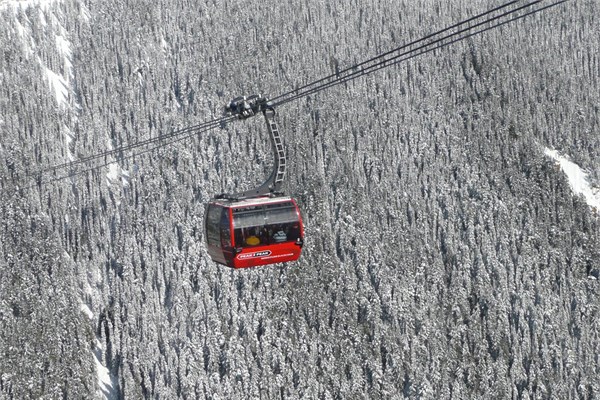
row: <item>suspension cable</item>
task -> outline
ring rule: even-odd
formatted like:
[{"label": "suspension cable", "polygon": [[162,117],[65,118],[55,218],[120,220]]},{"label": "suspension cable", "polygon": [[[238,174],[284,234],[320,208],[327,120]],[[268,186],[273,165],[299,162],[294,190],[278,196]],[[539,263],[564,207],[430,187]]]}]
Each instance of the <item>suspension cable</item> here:
[{"label": "suspension cable", "polygon": [[[442,37],[413,49],[402,52],[389,58],[376,57],[371,60],[379,60],[375,64],[356,70],[353,66],[343,71],[354,71],[342,76],[335,74],[329,77],[337,77],[330,81],[314,87],[310,84],[304,85],[302,90],[288,92],[293,94],[286,97],[278,96],[278,101],[272,102],[272,106],[279,106],[321,91],[353,80],[390,66],[398,64],[424,54],[437,50],[515,21],[540,12],[563,3],[570,0],[560,0],[551,4],[529,11],[523,14],[511,17],[515,13],[542,2],[544,0],[537,0],[510,11],[505,12],[498,16],[493,17],[448,35]],[[502,21],[506,16],[511,18]],[[472,30],[475,28],[481,28],[477,30]],[[482,27],[487,24],[492,25]]]},{"label": "suspension cable", "polygon": [[[185,140],[195,135],[205,133],[220,126],[225,121],[229,121],[233,118],[226,118],[221,120],[216,120],[203,124],[203,127],[187,134],[188,135],[181,136],[181,134],[175,135],[164,136],[160,138],[161,143],[153,147],[125,156],[121,157],[117,160],[108,161],[104,157],[104,162],[97,164],[85,169],[73,169],[67,173],[44,180],[42,175],[38,173],[35,177],[37,181],[36,183],[25,188],[30,188],[44,184],[50,184],[90,172],[94,170],[127,160],[134,159],[145,154],[153,152],[159,149]],[[83,165],[85,163],[66,164],[69,166]],[[94,160],[98,160],[102,157],[93,157]],[[59,169],[54,167],[53,171],[57,171]],[[114,150],[109,151],[114,153]]]},{"label": "suspension cable", "polygon": [[56,171],[62,169],[75,167],[80,164],[84,164],[94,160],[110,156],[114,156],[122,152],[145,146],[170,139],[176,137],[187,134],[186,137],[192,136],[207,127],[213,128],[227,123],[234,119],[234,117],[223,117],[223,118],[211,120],[197,125],[184,128],[173,131],[168,134],[147,139],[101,152],[72,161],[55,165],[51,167],[38,170],[29,174],[29,177],[35,178],[42,174]]},{"label": "suspension cable", "polygon": [[[570,0],[559,0],[542,7],[532,8],[546,0],[535,0],[516,7],[521,0],[513,0],[485,12],[479,14],[391,50],[347,68],[273,97],[269,103],[271,107],[279,106],[308,96],[329,88],[352,81],[358,78],[414,58],[420,55],[426,54],[534,14],[566,2]],[[171,144],[179,142],[192,136],[204,133],[219,126],[222,127],[238,117],[231,115],[173,131],[168,134],[135,142],[78,159],[38,170],[26,176],[35,179],[38,185],[59,181],[103,167],[110,165],[116,162],[137,157]],[[64,175],[55,176],[43,182],[43,174],[54,173],[70,167],[71,172]],[[123,157],[123,152],[159,143],[154,147]],[[104,163],[85,169],[72,169],[77,167],[104,158]],[[120,155],[117,160],[108,162],[105,158]],[[452,33],[448,33],[457,28],[461,28]]]},{"label": "suspension cable", "polygon": [[294,95],[305,89],[331,79],[337,78],[341,75],[363,66],[367,64],[414,45],[425,41],[439,35],[488,15],[495,13],[495,12],[510,6],[521,1],[522,0],[514,0],[493,9],[487,11],[445,28],[421,38],[405,44],[397,48],[393,49],[352,66],[327,76],[284,93],[270,99],[271,101],[275,102],[281,98],[285,98],[290,95]]}]

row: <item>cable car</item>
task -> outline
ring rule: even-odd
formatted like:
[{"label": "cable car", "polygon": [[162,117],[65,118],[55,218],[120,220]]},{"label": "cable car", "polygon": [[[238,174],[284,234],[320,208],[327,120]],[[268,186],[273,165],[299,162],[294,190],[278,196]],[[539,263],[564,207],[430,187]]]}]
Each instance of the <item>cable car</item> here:
[{"label": "cable car", "polygon": [[266,122],[275,158],[274,168],[268,179],[258,188],[236,194],[222,194],[215,197],[207,204],[205,212],[205,236],[208,253],[213,261],[234,268],[245,268],[294,261],[300,257],[304,239],[304,229],[299,208],[295,200],[283,194],[281,188],[285,174],[286,162],[285,153],[277,125],[274,120],[274,111],[266,99],[257,95],[247,97],[239,97],[231,101],[225,111],[242,119],[246,119],[262,112]]},{"label": "cable car", "polygon": [[259,197],[239,201],[221,200],[215,200],[208,203],[205,215],[206,236],[208,252],[213,261],[234,268],[244,268],[297,260],[300,256],[304,238],[304,231],[300,212],[294,199],[287,197]]}]

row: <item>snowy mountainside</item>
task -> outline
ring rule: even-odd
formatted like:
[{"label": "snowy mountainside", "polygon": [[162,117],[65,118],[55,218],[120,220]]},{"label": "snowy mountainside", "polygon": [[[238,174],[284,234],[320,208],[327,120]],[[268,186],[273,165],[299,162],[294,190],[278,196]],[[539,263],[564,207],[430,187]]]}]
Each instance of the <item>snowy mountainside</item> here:
[{"label": "snowy mountainside", "polygon": [[241,94],[275,95],[487,9],[490,2],[408,2],[343,0],[329,4],[310,0],[262,3],[159,1],[0,2],[0,186],[0,353],[0,397],[13,398],[528,398],[598,397],[600,233],[598,216],[575,191],[546,148],[556,150],[588,173],[587,182],[597,188],[600,168],[597,1],[573,2],[440,51],[282,107],[276,113],[290,162],[285,190],[300,203],[306,227],[306,246],[299,262],[236,272],[213,264],[205,252],[203,227],[204,204],[213,194],[244,189],[262,180],[272,163],[262,120],[238,122],[134,159],[109,158],[99,170],[44,185],[32,184],[26,175],[42,167],[63,163],[218,117],[225,102]]},{"label": "snowy mountainside", "polygon": [[[74,261],[53,228],[59,225],[67,228],[69,219],[65,214],[58,221],[40,206],[42,198],[30,196],[28,201],[22,202],[15,186],[5,187],[6,179],[39,163],[73,159],[70,144],[73,140],[73,130],[79,106],[73,96],[72,47],[67,30],[75,14],[59,7],[59,1],[2,1],[0,5],[1,35],[3,54],[0,64],[2,93],[0,100],[3,118],[0,128],[2,139],[2,229],[0,309],[0,346],[3,355],[0,364],[0,385],[3,398],[79,397],[82,393],[95,393],[93,379],[94,367],[91,363],[93,329],[80,311],[80,293],[82,281],[75,275]],[[19,187],[30,185],[20,180]],[[71,2],[79,11],[84,10]]]}]

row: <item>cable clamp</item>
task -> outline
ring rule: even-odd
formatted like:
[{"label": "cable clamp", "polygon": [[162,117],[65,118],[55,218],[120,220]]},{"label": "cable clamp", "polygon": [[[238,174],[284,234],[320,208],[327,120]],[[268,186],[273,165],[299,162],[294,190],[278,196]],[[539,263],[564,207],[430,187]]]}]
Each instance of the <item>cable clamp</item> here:
[{"label": "cable clamp", "polygon": [[227,104],[224,109],[226,115],[235,115],[239,119],[246,119],[254,116],[273,107],[266,97],[259,94],[255,94],[247,97],[245,96],[236,97]]}]

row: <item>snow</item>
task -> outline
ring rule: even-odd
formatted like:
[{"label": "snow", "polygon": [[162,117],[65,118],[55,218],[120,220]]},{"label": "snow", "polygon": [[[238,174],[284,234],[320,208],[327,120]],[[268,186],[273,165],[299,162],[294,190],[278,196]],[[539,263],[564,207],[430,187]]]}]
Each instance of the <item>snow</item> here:
[{"label": "snow", "polygon": [[81,13],[80,14],[83,20],[86,21],[86,22],[90,20],[91,16],[91,15],[85,4],[81,3],[80,5],[81,9]]},{"label": "snow", "polygon": [[23,46],[24,54],[27,60],[33,53],[33,49],[35,46],[31,38],[27,35],[27,31],[25,27],[17,20],[16,19],[16,23],[17,31],[19,35],[23,40]]},{"label": "snow", "polygon": [[100,360],[102,350],[102,346],[99,340],[96,340],[96,349],[94,352],[94,357],[96,365],[98,377],[98,383],[100,388],[102,392],[102,397],[107,399],[114,398],[114,389],[112,381],[109,370],[104,366]]},{"label": "snow", "polygon": [[[16,10],[39,6],[39,21],[25,18],[22,23],[15,18],[16,30],[20,38],[24,53],[26,57],[38,63],[42,72],[42,77],[46,79],[59,108],[78,110],[82,107],[75,102],[69,101],[71,90],[71,82],[73,78],[72,45],[68,38],[68,33],[60,21],[60,11],[50,6],[62,0],[0,0],[0,10],[11,9]],[[97,373],[99,389],[97,398],[111,399],[116,398],[115,381],[107,367],[102,363],[103,351],[101,342],[97,338],[95,347],[92,351]],[[39,54],[40,44],[33,34],[33,26],[37,23],[44,27],[47,34],[40,40],[49,41],[54,41],[58,56],[62,58],[63,64],[62,73],[58,73],[50,69],[43,61]],[[66,146],[66,155],[71,162],[76,160],[71,151],[71,145],[76,136],[68,125],[64,123],[61,127]],[[108,179],[121,177],[125,181],[129,175],[115,164],[111,164]],[[93,324],[94,314],[91,309],[86,303],[82,302],[79,309]],[[90,19],[90,13],[82,3],[81,14],[82,18],[86,21]],[[86,294],[91,295],[95,292],[90,285],[86,283]],[[69,223],[69,218],[65,214],[65,222]],[[76,112],[72,118],[77,119]]]},{"label": "snow", "polygon": [[[106,174],[108,187],[114,182],[117,182],[118,179],[121,178],[122,187],[127,187],[129,184],[130,176],[129,171],[123,169],[115,162],[108,165],[110,171]],[[108,149],[113,150],[112,144],[109,140],[108,145]],[[120,202],[117,203],[120,204]]]},{"label": "snow", "polygon": [[80,308],[83,313],[91,320],[93,317],[93,313],[90,309],[86,304],[81,304]]},{"label": "snow", "polygon": [[39,5],[42,10],[47,10],[50,5],[56,1],[54,0],[6,0],[1,2],[0,3],[0,9],[7,8],[7,7],[14,8],[18,8],[25,9],[37,5]]},{"label": "snow", "polygon": [[109,171],[106,175],[107,179],[107,183],[110,187],[111,182],[116,182],[121,177],[121,183],[123,187],[127,187],[129,184],[130,175],[128,170],[121,169],[117,163],[110,163],[109,166]]},{"label": "snow", "polygon": [[[73,111],[72,118],[74,123],[77,119],[77,115],[81,107],[72,97],[73,64],[72,59],[73,55],[72,44],[68,38],[68,32],[61,23],[62,18],[58,7],[50,7],[62,0],[0,0],[0,9],[11,8],[17,10],[39,5],[39,23],[45,27],[46,36],[40,40],[55,42],[57,54],[62,60],[63,65],[53,70],[46,65],[39,54],[34,56],[42,71],[43,76],[47,81],[60,109]],[[28,19],[26,15],[22,23],[15,19],[16,28],[21,39],[24,52],[28,58],[39,53],[39,44],[33,33],[33,27],[37,21]],[[109,165],[109,172],[107,176],[110,182],[121,178],[123,186],[129,185],[129,174],[121,169],[116,165]],[[66,154],[69,161],[75,161],[76,157],[71,151],[71,144],[76,137],[66,124],[63,129],[66,146]],[[81,3],[81,17],[86,21],[90,19],[90,11]]]},{"label": "snow", "polygon": [[575,194],[583,196],[586,202],[591,208],[597,212],[600,211],[600,188],[591,186],[588,179],[588,173],[583,170],[576,164],[569,160],[568,157],[561,156],[558,151],[547,148],[545,148],[545,154],[555,160],[567,177],[571,187]]},{"label": "snow", "polygon": [[62,106],[68,106],[68,100],[69,88],[67,83],[65,79],[61,76],[55,73],[49,69],[45,67],[45,72],[46,76],[50,83],[51,88],[54,90],[55,96],[59,105]]},{"label": "snow", "polygon": [[58,49],[65,57],[69,58],[72,56],[71,43],[62,35],[57,35],[56,38],[56,44]]},{"label": "snow", "polygon": [[113,389],[112,383],[110,377],[108,369],[103,365],[99,362],[98,358],[95,358],[98,372],[98,382],[101,389],[104,393],[108,392],[110,393]]},{"label": "snow", "polygon": [[113,163],[109,165],[109,171],[106,175],[108,179],[110,185],[110,181],[115,181],[119,178],[120,174],[119,167],[116,163]]},{"label": "snow", "polygon": [[[52,29],[48,31],[60,32],[47,39],[54,39],[57,47],[58,52],[62,55],[64,64],[64,75],[59,74],[48,68],[38,56],[37,61],[41,67],[52,91],[60,107],[68,107],[70,88],[69,82],[72,76],[72,53],[71,44],[67,38],[67,32],[61,24],[54,11],[50,10],[50,6],[58,1],[53,0],[0,0],[0,10],[11,8],[15,10],[20,9],[25,9],[35,6],[39,6],[39,23],[46,28],[51,20]],[[32,33],[32,28],[38,21],[31,21],[26,15],[23,23],[19,22],[15,17],[15,22],[17,31],[22,40],[23,49],[27,58],[36,53],[38,45]]]},{"label": "snow", "polygon": [[[93,352],[96,368],[99,386],[101,391],[98,395],[99,398],[110,399],[115,398],[113,382],[110,372],[106,366],[101,362],[103,348],[100,340],[96,337],[96,344]],[[82,303],[80,306],[81,311],[92,321],[94,315],[90,308],[86,304]]]},{"label": "snow", "polygon": [[43,27],[47,27],[48,25],[48,21],[47,23],[46,17],[43,11],[39,13],[40,21]]},{"label": "snow", "polygon": [[168,49],[168,44],[165,39],[163,35],[161,35],[161,47],[162,51],[166,54]]},{"label": "snow", "polygon": [[65,125],[63,125],[63,134],[65,138],[65,140],[67,155],[69,161],[75,161],[75,157],[73,155],[71,151],[71,143],[73,142],[74,136],[70,128]]}]

